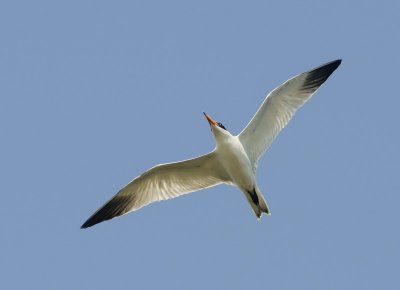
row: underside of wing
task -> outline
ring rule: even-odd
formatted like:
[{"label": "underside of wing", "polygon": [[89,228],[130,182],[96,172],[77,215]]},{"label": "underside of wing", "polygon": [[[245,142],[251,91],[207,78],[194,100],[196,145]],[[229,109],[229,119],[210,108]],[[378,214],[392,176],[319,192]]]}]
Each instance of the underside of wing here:
[{"label": "underside of wing", "polygon": [[260,107],[249,123],[239,135],[239,137],[245,149],[252,161],[256,164],[259,158],[270,145],[278,134],[292,118],[297,109],[301,107],[317,90],[337,68],[340,64],[342,60],[335,60],[307,72],[298,75],[290,79],[269,93]]},{"label": "underside of wing", "polygon": [[223,178],[219,176],[218,164],[216,160],[214,151],[196,158],[178,162],[158,165],[152,168],[133,180],[123,188],[112,198],[91,216],[80,228],[90,227],[98,223],[102,222],[138,209],[152,202],[169,199],[191,192],[216,185],[223,182]]}]

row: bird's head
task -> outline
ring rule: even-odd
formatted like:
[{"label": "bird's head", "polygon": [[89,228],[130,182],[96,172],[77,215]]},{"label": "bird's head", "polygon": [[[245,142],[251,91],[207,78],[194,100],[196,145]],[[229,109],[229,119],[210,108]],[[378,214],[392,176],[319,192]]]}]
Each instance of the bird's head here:
[{"label": "bird's head", "polygon": [[208,113],[203,112],[206,118],[209,123],[211,130],[212,131],[217,142],[221,139],[228,136],[231,136],[230,132],[219,122],[215,121],[212,117],[207,114]]}]

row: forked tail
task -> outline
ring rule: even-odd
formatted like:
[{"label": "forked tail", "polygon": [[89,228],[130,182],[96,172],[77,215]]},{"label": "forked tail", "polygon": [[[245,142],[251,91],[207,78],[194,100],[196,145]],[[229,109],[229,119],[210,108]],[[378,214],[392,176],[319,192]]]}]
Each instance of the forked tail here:
[{"label": "forked tail", "polygon": [[270,214],[270,211],[263,195],[257,186],[251,191],[247,191],[246,193],[246,197],[258,219],[261,217],[262,213],[264,213],[268,215]]}]

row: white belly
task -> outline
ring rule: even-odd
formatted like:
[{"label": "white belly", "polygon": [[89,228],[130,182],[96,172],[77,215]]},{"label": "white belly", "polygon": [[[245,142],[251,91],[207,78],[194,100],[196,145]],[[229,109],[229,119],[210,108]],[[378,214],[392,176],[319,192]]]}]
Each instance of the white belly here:
[{"label": "white belly", "polygon": [[223,168],[224,168],[231,181],[239,187],[246,190],[252,190],[255,186],[255,179],[251,164],[249,159],[240,141],[236,138],[230,138],[228,141],[221,144],[220,143],[217,149],[217,155]]}]

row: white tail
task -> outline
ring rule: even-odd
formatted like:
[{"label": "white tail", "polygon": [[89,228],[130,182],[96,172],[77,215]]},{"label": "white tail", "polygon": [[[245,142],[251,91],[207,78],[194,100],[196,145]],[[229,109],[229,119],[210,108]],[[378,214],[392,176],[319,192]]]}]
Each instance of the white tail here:
[{"label": "white tail", "polygon": [[256,193],[258,197],[259,201],[259,206],[258,206],[261,212],[266,213],[264,214],[270,215],[270,211],[263,195],[259,189],[257,185],[256,187]]}]

